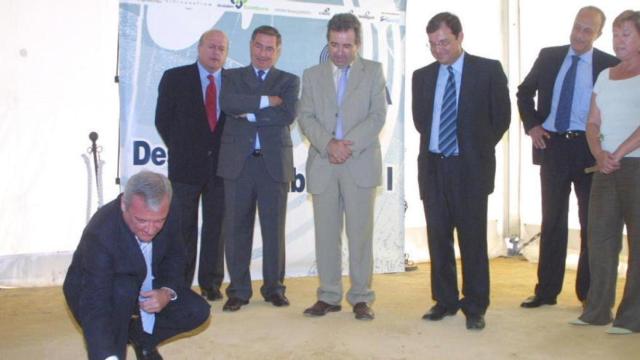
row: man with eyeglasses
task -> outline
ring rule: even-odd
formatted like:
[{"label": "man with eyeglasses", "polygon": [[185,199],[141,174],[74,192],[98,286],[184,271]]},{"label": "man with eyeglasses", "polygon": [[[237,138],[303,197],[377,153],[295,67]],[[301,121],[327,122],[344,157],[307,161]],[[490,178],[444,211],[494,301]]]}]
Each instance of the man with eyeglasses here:
[{"label": "man with eyeglasses", "polygon": [[[412,107],[414,124],[421,136],[418,164],[419,187],[426,217],[429,250],[431,263],[431,292],[435,304],[422,318],[426,320],[436,321],[455,314],[460,308],[466,317],[466,329],[479,331],[485,327],[484,315],[489,304],[489,268],[487,250],[487,213],[488,195],[493,191],[496,161],[495,147],[510,124],[510,104],[506,77],[499,62],[469,54],[462,49],[463,33],[459,17],[444,11],[431,18],[426,28],[431,52],[436,61],[414,72],[412,84]],[[462,266],[462,299],[458,292],[454,246],[454,228],[458,236]]]},{"label": "man with eyeglasses", "polygon": [[[605,22],[605,14],[598,7],[588,6],[579,10],[574,22],[570,37],[570,45],[546,48],[542,49],[530,72],[519,86],[517,94],[519,112],[526,132],[531,137],[533,148],[533,163],[539,165],[542,196],[542,218],[538,270],[538,282],[535,287],[535,294],[520,304],[524,308],[535,308],[545,305],[554,305],[563,285],[568,236],[568,221],[569,201],[572,183],[578,202],[581,244],[575,288],[578,299],[583,302],[586,298],[590,282],[587,243],[587,225],[589,196],[592,175],[585,173],[584,169],[594,165],[595,161],[589,150],[585,135],[586,122],[589,110],[593,85],[601,71],[618,63],[615,57],[593,48],[593,43],[600,35]],[[533,100],[537,96],[537,103]]]},{"label": "man with eyeglasses", "polygon": [[288,185],[293,178],[293,161],[292,142],[289,127],[295,119],[300,82],[296,75],[274,68],[281,52],[281,35],[275,27],[261,26],[254,30],[250,42],[251,65],[225,71],[223,78],[220,105],[227,118],[221,141],[218,175],[224,178],[225,208],[223,231],[230,282],[226,290],[228,298],[222,310],[231,312],[236,311],[248,303],[252,295],[250,269],[256,209],[260,218],[263,250],[263,275],[264,283],[260,290],[263,299],[277,307],[288,306],[290,302],[285,295],[284,277],[285,273],[285,221],[287,205]]}]

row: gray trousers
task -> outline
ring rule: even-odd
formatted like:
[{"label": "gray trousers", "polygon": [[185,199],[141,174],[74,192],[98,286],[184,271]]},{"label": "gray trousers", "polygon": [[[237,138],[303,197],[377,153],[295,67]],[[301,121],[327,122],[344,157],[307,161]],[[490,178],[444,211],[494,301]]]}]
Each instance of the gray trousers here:
[{"label": "gray trousers", "polygon": [[357,186],[346,167],[339,165],[333,167],[334,175],[326,189],[322,193],[313,195],[314,220],[315,224],[315,244],[317,264],[320,286],[317,291],[318,300],[334,305],[339,305],[342,299],[342,243],[341,238],[344,220],[346,220],[346,234],[348,239],[349,255],[349,271],[351,286],[347,294],[347,301],[353,305],[360,302],[371,303],[375,300],[375,295],[371,288],[373,264],[372,242],[373,234],[373,220],[375,193],[375,188],[364,188]]},{"label": "gray trousers", "polygon": [[[607,175],[600,173],[594,174],[590,197],[588,235],[589,261],[591,272],[591,282],[586,302],[586,306],[580,319],[593,325],[605,325],[613,320],[613,326],[620,327],[640,333],[640,158],[622,158],[621,168],[613,173]],[[627,226],[628,248],[628,262],[626,282],[622,299],[614,320],[612,310],[615,303],[615,297],[619,256],[622,246],[623,225]]]}]

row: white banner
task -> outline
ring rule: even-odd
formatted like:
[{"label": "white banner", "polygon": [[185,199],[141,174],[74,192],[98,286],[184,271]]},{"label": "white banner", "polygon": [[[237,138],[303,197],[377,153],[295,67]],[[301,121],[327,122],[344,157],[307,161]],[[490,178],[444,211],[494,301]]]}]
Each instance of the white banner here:
[{"label": "white banner", "polygon": [[[379,189],[376,201],[374,239],[374,272],[404,272],[403,130],[404,114],[404,11],[406,2],[402,0],[345,1],[343,6],[337,6],[328,1],[184,0],[149,1],[130,1],[120,0],[119,46],[120,114],[120,172],[122,185],[132,175],[144,168],[166,173],[167,151],[154,126],[154,119],[158,83],[164,71],[170,68],[196,62],[198,37],[209,28],[216,28],[225,32],[231,42],[225,69],[249,65],[249,40],[254,27],[266,24],[276,27],[282,33],[283,47],[277,67],[301,76],[304,69],[327,60],[326,39],[326,22],[336,13],[353,12],[363,24],[362,57],[384,63],[389,106],[386,123],[380,135],[384,162],[384,184]],[[310,196],[305,192],[305,164],[308,145],[295,122],[291,129],[294,148],[295,179],[290,186],[286,227],[287,276],[316,275],[314,245],[313,215]],[[256,223],[252,267],[252,278],[261,279],[262,246],[259,227]],[[348,270],[346,245],[343,245],[343,270]]]}]

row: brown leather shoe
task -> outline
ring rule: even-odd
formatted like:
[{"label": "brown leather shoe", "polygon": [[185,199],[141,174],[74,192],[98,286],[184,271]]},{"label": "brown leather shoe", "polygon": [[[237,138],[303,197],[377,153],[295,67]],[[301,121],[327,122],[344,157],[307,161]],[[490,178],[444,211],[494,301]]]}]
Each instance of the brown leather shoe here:
[{"label": "brown leather shoe", "polygon": [[375,315],[372,309],[365,302],[361,302],[356,304],[353,308],[353,312],[355,313],[355,318],[359,320],[373,320],[375,316]]},{"label": "brown leather shoe", "polygon": [[306,309],[303,313],[305,316],[314,317],[323,316],[330,312],[334,312],[341,311],[341,305],[332,305],[327,303],[323,301],[317,301],[314,305]]}]

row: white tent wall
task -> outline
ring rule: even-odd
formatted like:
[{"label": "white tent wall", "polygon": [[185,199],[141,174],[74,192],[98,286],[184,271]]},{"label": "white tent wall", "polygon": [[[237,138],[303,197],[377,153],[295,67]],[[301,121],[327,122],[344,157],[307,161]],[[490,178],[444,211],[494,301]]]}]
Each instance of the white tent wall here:
[{"label": "white tent wall", "polygon": [[[118,93],[115,78],[118,21],[118,4],[110,0],[54,0],[5,0],[0,3],[0,31],[3,35],[0,45],[0,162],[4,169],[0,182],[0,205],[0,285],[46,285],[61,282],[70,258],[67,252],[74,249],[86,222],[88,191],[88,172],[83,157],[91,143],[87,135],[93,130],[99,134],[98,144],[102,147],[105,201],[112,198],[119,192],[115,184],[118,141]],[[92,207],[96,209],[97,197],[94,189]]]},{"label": "white tent wall", "polygon": [[[118,3],[111,0],[56,0],[5,0],[0,3],[0,31],[3,35],[0,50],[0,161],[5,171],[0,181],[0,286],[26,286],[60,284],[69,261],[86,221],[87,207],[96,210],[96,193],[92,191],[92,202],[88,203],[88,169],[82,158],[90,144],[87,134],[97,131],[105,163],[103,171],[105,201],[112,199],[120,191],[116,184],[119,110],[117,86],[114,82],[118,24]],[[411,119],[411,75],[414,70],[433,61],[426,46],[425,26],[429,18],[439,11],[452,11],[461,17],[465,33],[464,48],[472,53],[501,60],[509,77],[513,100],[515,89],[530,68],[540,48],[567,43],[573,19],[578,8],[590,4],[601,7],[609,17],[602,36],[595,45],[611,53],[611,20],[625,8],[638,8],[636,0],[605,1],[499,0],[482,1],[450,0],[445,7],[430,1],[407,0],[405,126],[406,169],[404,179],[408,208],[406,216],[406,250],[413,260],[427,260],[426,234],[422,205],[418,198],[416,165],[418,138]],[[540,213],[538,168],[530,164],[530,140],[524,136],[514,106],[511,132],[498,149],[499,168],[496,179],[496,190],[490,199],[490,248],[494,256],[505,252],[503,237],[515,234],[526,240],[539,231]],[[572,250],[577,249],[577,214],[573,198],[570,219]],[[527,253],[535,257],[537,247],[531,246]]]}]

